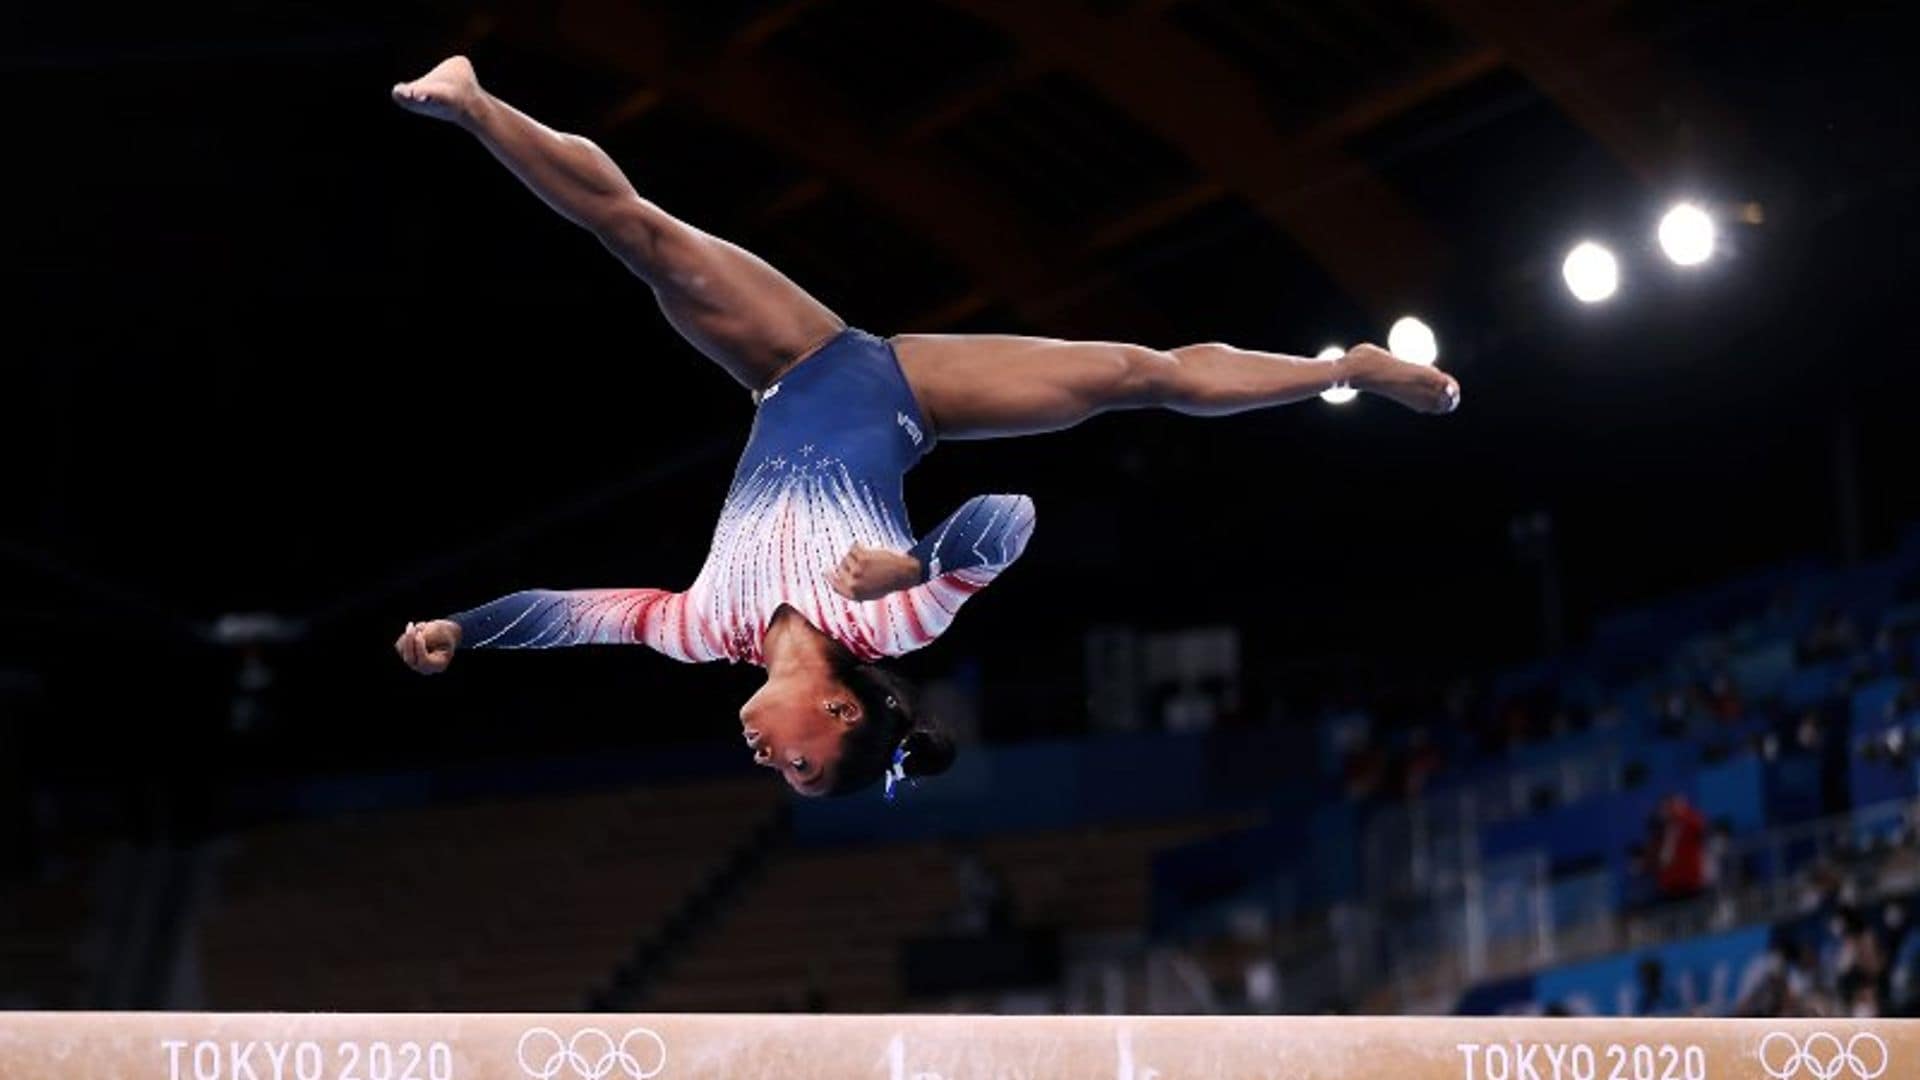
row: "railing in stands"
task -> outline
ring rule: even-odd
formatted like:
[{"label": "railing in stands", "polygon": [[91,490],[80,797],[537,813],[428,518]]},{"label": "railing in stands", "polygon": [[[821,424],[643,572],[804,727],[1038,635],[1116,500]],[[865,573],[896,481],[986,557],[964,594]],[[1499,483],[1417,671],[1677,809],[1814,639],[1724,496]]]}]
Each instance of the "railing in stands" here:
[{"label": "railing in stands", "polygon": [[635,943],[630,958],[613,973],[606,988],[594,992],[589,1002],[596,1011],[629,1011],[643,1000],[652,981],[671,966],[680,951],[704,928],[712,923],[764,868],[771,854],[791,839],[791,805],[782,800],[771,818],[747,837],[701,886],[687,895],[656,933],[643,934]]},{"label": "railing in stands", "polygon": [[[1626,907],[1617,875],[1609,866],[1555,875],[1543,854],[1528,854],[1466,867],[1437,881],[1433,894],[1376,909],[1369,905],[1336,906],[1324,923],[1281,937],[1266,930],[1247,935],[1215,966],[1214,985],[1242,984],[1218,997],[1224,1011],[1288,1012],[1317,1011],[1332,1003],[1395,1012],[1445,1011],[1474,983],[1633,949],[1650,948],[1738,926],[1771,923],[1811,911],[1825,889],[1861,905],[1920,889],[1920,801],[1902,799],[1735,838],[1713,859],[1721,871],[1698,895]],[[1215,946],[1187,942],[1188,951]]]},{"label": "railing in stands", "polygon": [[1531,856],[1489,864],[1467,874],[1457,894],[1443,897],[1415,918],[1395,920],[1385,950],[1403,1003],[1454,995],[1473,982],[1629,949],[1645,948],[1736,926],[1773,922],[1813,910],[1825,889],[1862,904],[1920,887],[1920,853],[1914,823],[1920,803],[1902,799],[1731,839],[1709,862],[1718,868],[1707,888],[1697,894],[1622,908],[1614,875],[1606,869],[1552,876],[1543,857]]}]

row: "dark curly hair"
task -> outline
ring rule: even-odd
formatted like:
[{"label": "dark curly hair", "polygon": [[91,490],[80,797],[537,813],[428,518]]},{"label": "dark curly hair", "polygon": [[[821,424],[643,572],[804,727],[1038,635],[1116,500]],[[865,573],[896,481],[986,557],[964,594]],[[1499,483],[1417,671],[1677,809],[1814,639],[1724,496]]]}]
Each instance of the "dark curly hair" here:
[{"label": "dark curly hair", "polygon": [[906,680],[875,665],[848,661],[839,666],[838,676],[861,703],[864,720],[846,731],[834,785],[826,794],[835,797],[853,794],[878,783],[890,765],[895,749],[903,746],[908,754],[903,767],[908,776],[930,776],[946,772],[958,755],[954,743],[946,734],[924,724],[917,715],[914,690]]}]

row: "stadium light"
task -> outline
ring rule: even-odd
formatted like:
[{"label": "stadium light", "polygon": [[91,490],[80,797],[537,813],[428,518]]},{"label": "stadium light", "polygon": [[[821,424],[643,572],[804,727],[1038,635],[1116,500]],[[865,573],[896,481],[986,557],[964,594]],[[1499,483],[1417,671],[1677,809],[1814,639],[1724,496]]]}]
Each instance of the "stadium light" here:
[{"label": "stadium light", "polygon": [[1685,267],[1694,266],[1704,262],[1714,254],[1717,230],[1714,221],[1703,209],[1691,203],[1681,202],[1671,207],[1660,221],[1657,232],[1659,244],[1669,259],[1676,264]]},{"label": "stadium light", "polygon": [[1599,303],[1613,297],[1617,292],[1619,281],[1619,269],[1617,259],[1609,249],[1597,242],[1583,241],[1571,249],[1563,262],[1562,273],[1567,286],[1576,299],[1587,304]]},{"label": "stadium light", "polygon": [[[1340,405],[1350,402],[1358,397],[1358,391],[1350,386],[1342,384],[1331,387],[1319,394],[1320,398],[1329,404]],[[1345,355],[1346,349],[1339,345],[1328,345],[1319,351],[1315,359],[1328,362],[1337,360]]]},{"label": "stadium light", "polygon": [[1387,342],[1389,350],[1403,360],[1422,365],[1433,365],[1437,360],[1439,352],[1436,338],[1432,328],[1416,317],[1409,315],[1398,319],[1389,330]]}]

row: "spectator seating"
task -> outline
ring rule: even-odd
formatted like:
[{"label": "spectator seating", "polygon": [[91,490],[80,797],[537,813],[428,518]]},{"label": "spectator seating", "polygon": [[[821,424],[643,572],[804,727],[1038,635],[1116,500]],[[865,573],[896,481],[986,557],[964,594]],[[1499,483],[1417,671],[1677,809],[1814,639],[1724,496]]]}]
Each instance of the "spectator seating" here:
[{"label": "spectator seating", "polygon": [[[881,1011],[909,1007],[900,966],[901,945],[909,939],[944,932],[961,903],[952,853],[939,845],[925,842],[835,850],[797,850],[781,853],[738,905],[723,913],[657,983],[641,1007],[666,1011],[829,1009],[836,1012]],[[1234,821],[1201,820],[1116,827],[1081,828],[981,838],[975,847],[982,860],[1006,882],[1016,922],[1027,926],[1059,924],[1074,932],[1139,934],[1146,927],[1150,861],[1154,852],[1239,823]]]},{"label": "spectator seating", "polygon": [[100,945],[97,895],[105,858],[81,858],[64,861],[48,871],[29,878],[0,885],[0,1008],[76,1009],[99,1005],[88,998],[98,975]]},{"label": "spectator seating", "polygon": [[221,1009],[461,1010],[578,1008],[689,895],[776,814],[782,793],[757,776],[748,780],[442,807],[277,825],[241,837],[224,874],[221,895],[204,915],[201,937],[208,1004]]}]

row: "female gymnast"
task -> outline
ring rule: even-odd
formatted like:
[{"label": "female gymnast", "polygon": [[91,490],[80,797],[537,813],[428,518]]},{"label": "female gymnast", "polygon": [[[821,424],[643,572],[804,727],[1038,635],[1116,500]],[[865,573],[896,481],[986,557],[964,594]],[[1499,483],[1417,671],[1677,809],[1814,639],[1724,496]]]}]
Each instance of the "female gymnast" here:
[{"label": "female gymnast", "polygon": [[391,92],[402,108],[465,128],[554,211],[591,232],[651,289],[666,319],[697,349],[751,391],[757,413],[703,568],[685,591],[634,589],[520,592],[445,619],[408,624],[395,646],[415,671],[438,674],[461,648],[541,648],[587,644],[643,644],[682,662],[743,661],[764,667],[767,681],[740,709],[743,736],[755,759],[805,795],[838,795],[946,770],[955,754],[950,740],[917,722],[907,686],[874,662],[926,646],[946,629],[962,604],[1020,556],[1035,523],[1032,501],[1021,495],[979,495],[915,541],[901,493],[904,474],[939,440],[999,438],[1061,430],[1105,411],[1156,406],[1207,417],[1290,403],[1345,384],[1427,413],[1451,412],[1460,396],[1453,378],[1364,344],[1329,362],[1211,344],[1160,350],[1135,345],[990,335],[901,335],[885,340],[853,328],[762,259],[673,217],[639,195],[612,160],[589,139],[548,129],[481,88],[469,60],[456,56]]}]

